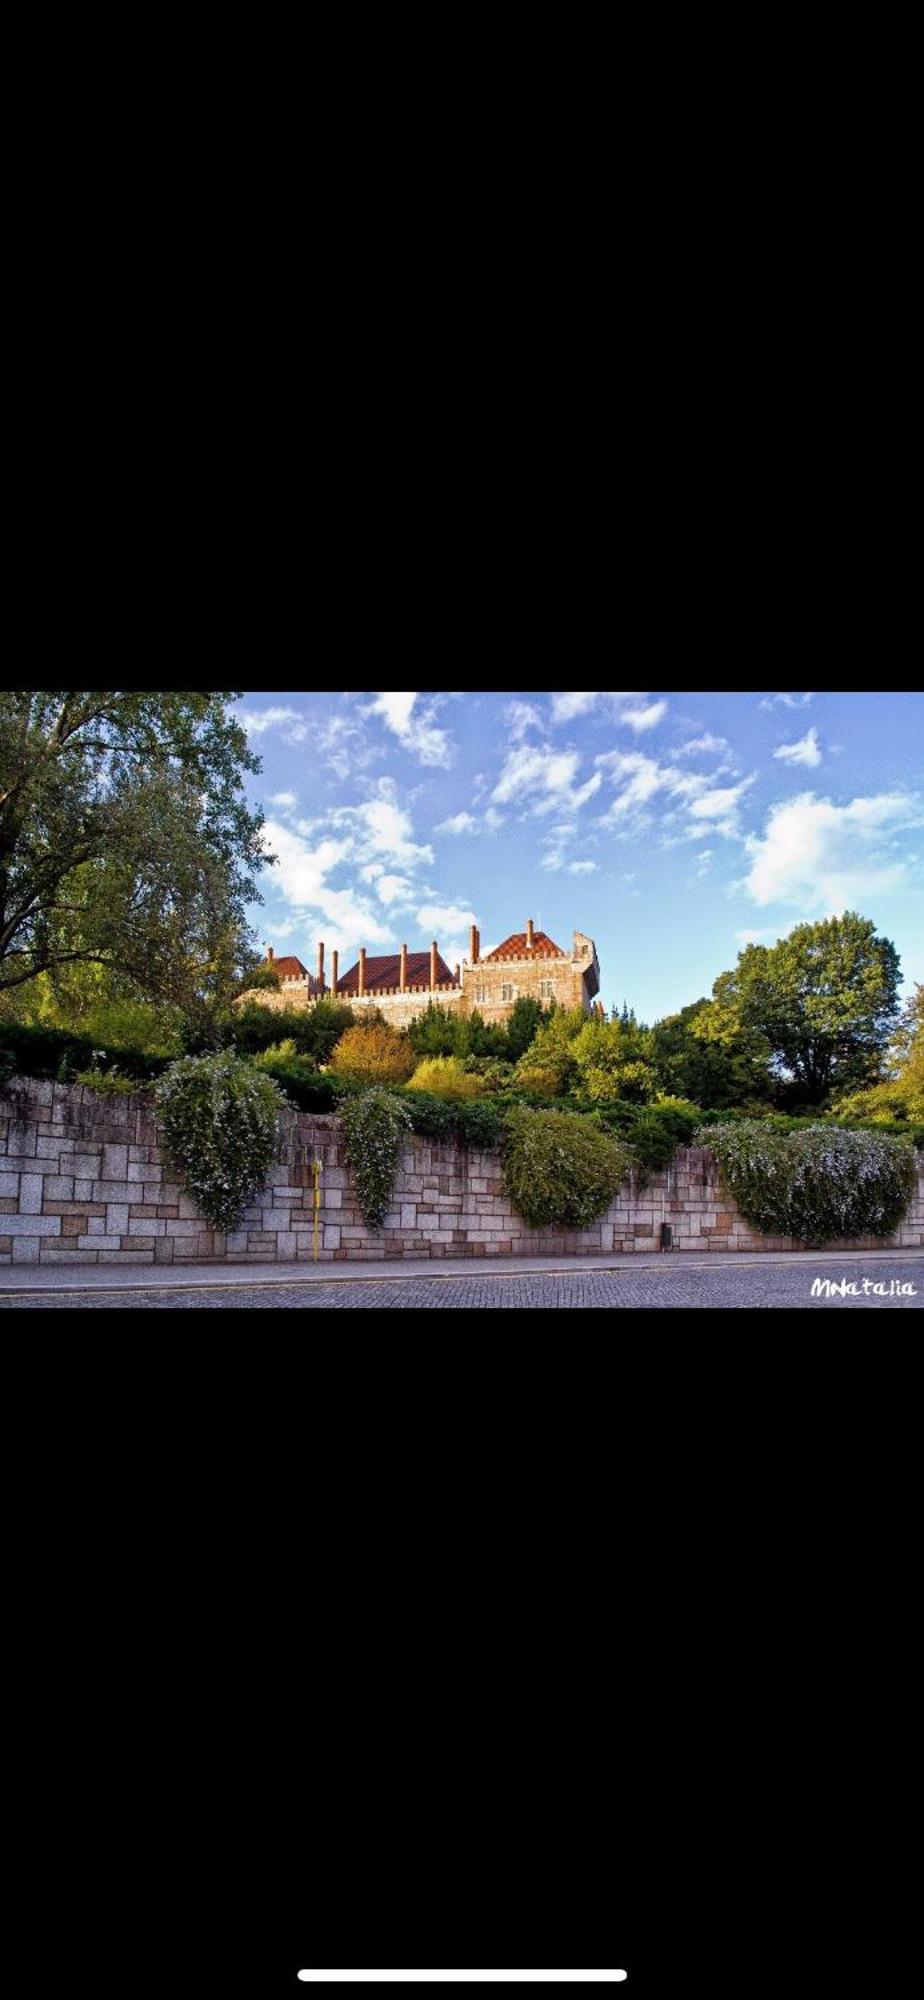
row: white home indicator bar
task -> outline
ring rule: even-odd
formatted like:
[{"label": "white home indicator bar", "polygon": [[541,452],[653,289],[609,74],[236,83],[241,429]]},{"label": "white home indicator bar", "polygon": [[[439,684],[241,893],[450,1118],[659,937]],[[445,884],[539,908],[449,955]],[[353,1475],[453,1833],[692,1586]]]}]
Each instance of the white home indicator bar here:
[{"label": "white home indicator bar", "polygon": [[414,1970],[363,1970],[317,1971],[303,1970],[298,1973],[299,1980],[306,1982],[374,1983],[433,1982],[487,1982],[604,1983],[625,1981],[628,1976],[625,1970],[448,1970],[436,1971]]}]

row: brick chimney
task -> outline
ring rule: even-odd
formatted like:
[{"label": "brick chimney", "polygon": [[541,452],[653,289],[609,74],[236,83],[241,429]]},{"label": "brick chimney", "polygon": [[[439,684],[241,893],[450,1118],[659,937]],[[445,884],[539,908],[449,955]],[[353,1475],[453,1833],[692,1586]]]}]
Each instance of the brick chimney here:
[{"label": "brick chimney", "polygon": [[359,952],[358,977],[358,990],[359,996],[364,996],[365,992],[365,971],[366,951],[366,947],[360,947]]},{"label": "brick chimney", "polygon": [[434,940],[431,944],[430,957],[430,991],[435,990],[437,983],[437,960],[438,948],[437,941]]},{"label": "brick chimney", "polygon": [[269,946],[267,948],[267,959],[269,963],[272,963],[274,959],[274,951],[273,947]]},{"label": "brick chimney", "polygon": [[454,969],[454,984],[459,987],[460,984],[460,965],[457,963]]},{"label": "brick chimney", "polygon": [[479,956],[479,934],[476,927],[473,923],[470,930],[470,960],[472,965],[478,964]]},{"label": "brick chimney", "polygon": [[332,954],[332,994],[336,997],[338,982],[339,960],[339,953],[335,949]]},{"label": "brick chimney", "polygon": [[532,950],[534,943],[534,931],[533,918],[527,919],[526,934],[526,946],[527,950]]},{"label": "brick chimney", "polygon": [[407,948],[406,943],[402,943],[400,951],[400,990],[403,994],[407,989]]},{"label": "brick chimney", "polygon": [[323,942],[319,942],[318,946],[317,967],[317,978],[322,994],[324,990],[324,970],[325,946]]}]

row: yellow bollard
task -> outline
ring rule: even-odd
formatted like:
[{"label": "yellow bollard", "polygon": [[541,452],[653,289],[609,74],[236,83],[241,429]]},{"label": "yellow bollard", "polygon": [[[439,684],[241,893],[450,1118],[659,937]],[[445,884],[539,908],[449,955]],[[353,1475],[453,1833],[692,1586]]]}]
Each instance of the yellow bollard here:
[{"label": "yellow bollard", "polygon": [[320,1186],[321,1164],[320,1158],[316,1156],[314,1162],[314,1262],[318,1262],[318,1221],[320,1206]]}]

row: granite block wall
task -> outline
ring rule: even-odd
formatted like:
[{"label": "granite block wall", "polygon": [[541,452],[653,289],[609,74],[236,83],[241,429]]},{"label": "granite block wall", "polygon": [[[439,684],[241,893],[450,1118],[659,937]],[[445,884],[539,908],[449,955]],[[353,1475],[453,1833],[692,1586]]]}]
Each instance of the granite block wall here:
[{"label": "granite block wall", "polygon": [[[82,1086],[18,1080],[0,1094],[0,1264],[176,1264],[211,1261],[296,1263],[313,1257],[313,1159],[322,1161],[317,1257],[323,1261],[641,1252],[661,1255],[661,1223],[670,1224],[674,1251],[798,1250],[793,1239],[764,1237],[747,1225],[719,1188],[711,1155],[694,1147],[679,1150],[671,1167],[642,1187],[627,1185],[600,1222],[585,1231],[530,1230],[503,1194],[498,1156],[414,1137],[403,1152],[391,1207],[381,1232],[370,1232],[359,1213],[343,1152],[339,1119],[293,1114],[269,1182],[233,1232],[212,1231],[161,1154],[153,1116],[143,1095],[104,1098]],[[924,1177],[903,1224],[889,1243],[924,1248]],[[831,1248],[882,1248],[882,1239],[865,1238]]]}]

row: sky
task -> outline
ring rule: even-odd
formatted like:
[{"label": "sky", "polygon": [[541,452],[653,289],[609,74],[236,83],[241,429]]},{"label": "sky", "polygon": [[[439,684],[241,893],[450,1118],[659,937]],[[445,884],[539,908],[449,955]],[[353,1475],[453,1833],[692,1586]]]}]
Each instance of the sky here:
[{"label": "sky", "polygon": [[370,955],[427,948],[434,937],[450,968],[468,955],[470,923],[479,924],[482,955],[532,919],[569,953],[575,928],[596,940],[604,1006],[628,1004],[648,1024],[705,995],[747,942],[772,943],[797,924],[856,909],[894,942],[900,954],[905,994],[924,977],[924,696],[906,693],[663,693],[563,692],[360,693],[249,693],[235,705],[263,771],[247,779],[248,798],[262,807],[277,865],[261,875],[264,904],[249,911],[259,945],[298,956],[314,972],[318,940],[339,951],[342,974],[364,943]]}]

